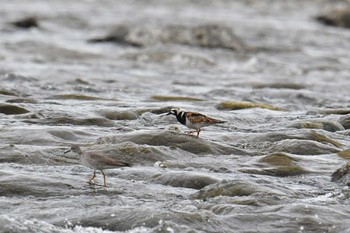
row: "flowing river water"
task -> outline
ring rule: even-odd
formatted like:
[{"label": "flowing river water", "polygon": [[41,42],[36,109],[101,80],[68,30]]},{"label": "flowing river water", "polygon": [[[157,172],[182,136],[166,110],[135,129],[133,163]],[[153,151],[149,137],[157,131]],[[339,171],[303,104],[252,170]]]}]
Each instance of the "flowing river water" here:
[{"label": "flowing river water", "polygon": [[[350,94],[350,30],[322,25],[314,19],[317,14],[342,3],[342,1],[312,0],[281,1],[277,0],[201,1],[169,0],[136,1],[94,0],[75,1],[65,0],[2,0],[0,6],[0,232],[247,232],[350,232],[350,189],[344,184],[331,182],[332,173],[347,162],[350,157],[347,150],[350,146]],[[112,157],[134,164],[127,168],[106,170],[108,187],[104,188],[102,175],[98,171],[95,186],[86,183],[94,171],[79,164],[78,155],[71,153],[63,154],[73,144],[81,145],[83,151],[100,150]],[[172,106],[196,112],[227,121],[223,124],[203,128],[199,138],[186,134],[188,129],[166,114]]]}]

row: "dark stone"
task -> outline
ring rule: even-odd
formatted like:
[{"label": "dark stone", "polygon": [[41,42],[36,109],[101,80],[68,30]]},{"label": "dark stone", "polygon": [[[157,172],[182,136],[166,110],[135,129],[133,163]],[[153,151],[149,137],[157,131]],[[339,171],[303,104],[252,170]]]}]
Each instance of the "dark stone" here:
[{"label": "dark stone", "polygon": [[26,29],[32,28],[35,27],[39,27],[38,21],[37,18],[33,17],[27,17],[22,19],[21,19],[17,21],[10,23],[13,25],[19,28]]}]

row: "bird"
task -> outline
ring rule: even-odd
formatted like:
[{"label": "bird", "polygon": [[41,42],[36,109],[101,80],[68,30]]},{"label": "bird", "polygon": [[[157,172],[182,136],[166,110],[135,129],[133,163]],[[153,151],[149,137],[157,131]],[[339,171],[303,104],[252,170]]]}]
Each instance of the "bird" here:
[{"label": "bird", "polygon": [[92,184],[93,180],[96,176],[96,170],[100,170],[103,175],[104,181],[104,187],[107,187],[106,180],[106,176],[104,172],[102,171],[105,169],[110,169],[122,167],[129,167],[132,165],[131,164],[117,160],[106,155],[100,152],[94,151],[89,151],[83,152],[80,147],[81,146],[76,145],[72,145],[70,149],[63,153],[67,153],[71,151],[76,153],[79,155],[79,159],[81,164],[91,168],[95,170],[92,177],[89,181],[90,184]]},{"label": "bird", "polygon": [[189,112],[183,111],[179,108],[177,108],[179,107],[173,108],[165,115],[175,115],[178,121],[182,124],[191,129],[195,129],[195,132],[198,134],[196,135],[198,138],[202,127],[213,125],[219,123],[225,123],[225,121],[209,117],[203,114],[196,112]]}]

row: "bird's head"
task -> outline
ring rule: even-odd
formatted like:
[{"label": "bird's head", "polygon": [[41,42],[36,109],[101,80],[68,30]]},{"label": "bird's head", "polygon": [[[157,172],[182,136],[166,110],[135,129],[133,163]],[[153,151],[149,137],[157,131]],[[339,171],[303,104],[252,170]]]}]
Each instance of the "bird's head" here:
[{"label": "bird's head", "polygon": [[172,108],[167,115],[176,115],[174,116],[178,115],[181,110],[179,109],[181,108],[176,107],[174,108]]}]

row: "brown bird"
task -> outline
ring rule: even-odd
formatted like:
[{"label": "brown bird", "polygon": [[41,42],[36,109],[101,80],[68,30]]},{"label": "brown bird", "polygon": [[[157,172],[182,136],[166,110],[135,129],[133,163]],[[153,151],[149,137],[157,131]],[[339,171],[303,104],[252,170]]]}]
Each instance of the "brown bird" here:
[{"label": "brown bird", "polygon": [[220,120],[212,118],[197,112],[187,112],[183,111],[179,108],[172,108],[168,114],[166,115],[175,115],[178,121],[182,124],[188,127],[188,128],[195,129],[197,134],[196,136],[198,137],[202,127],[208,126],[220,123],[224,123],[225,121]]},{"label": "brown bird", "polygon": [[100,152],[94,151],[83,152],[79,146],[78,145],[74,145],[68,150],[63,153],[67,153],[71,151],[76,153],[79,155],[79,159],[81,164],[91,168],[95,170],[92,177],[89,181],[90,185],[93,181],[93,180],[96,176],[96,170],[100,170],[102,172],[104,179],[104,187],[106,187],[106,176],[104,172],[102,171],[105,169],[110,169],[122,167],[128,167],[132,166],[128,163],[122,162],[108,156]]}]

